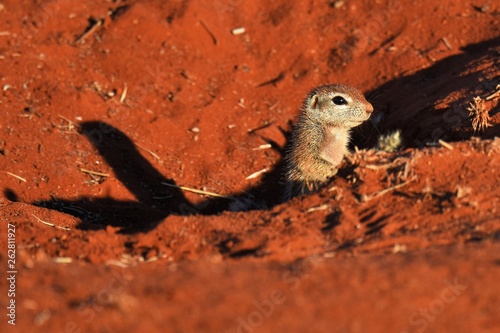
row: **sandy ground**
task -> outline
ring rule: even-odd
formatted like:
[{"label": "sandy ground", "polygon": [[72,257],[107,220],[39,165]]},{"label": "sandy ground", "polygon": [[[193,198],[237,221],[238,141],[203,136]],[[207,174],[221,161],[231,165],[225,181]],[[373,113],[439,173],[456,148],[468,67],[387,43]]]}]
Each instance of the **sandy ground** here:
[{"label": "sandy ground", "polygon": [[[0,183],[0,263],[0,306],[3,310],[1,332],[425,332],[500,332],[500,241],[500,92],[500,6],[494,2],[424,1],[263,1],[128,1],[13,0],[0,2]],[[331,183],[317,193],[280,203],[282,153],[304,95],[316,85],[335,82],[358,86],[376,109],[370,121],[354,130],[350,154]],[[402,144],[394,153],[374,150],[378,136],[401,132]],[[185,191],[178,186],[217,193],[221,198]],[[474,129],[475,120],[487,127]]]}]

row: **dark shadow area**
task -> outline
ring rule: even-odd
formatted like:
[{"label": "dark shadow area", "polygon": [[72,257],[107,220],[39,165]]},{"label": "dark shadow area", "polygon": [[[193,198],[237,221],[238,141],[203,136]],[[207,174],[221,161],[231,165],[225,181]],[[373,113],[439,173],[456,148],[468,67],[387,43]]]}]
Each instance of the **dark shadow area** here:
[{"label": "dark shadow area", "polygon": [[[221,198],[213,198],[209,199],[201,205],[200,213],[210,215],[220,213],[227,210],[232,211],[261,210],[268,209],[278,204],[283,202],[282,195],[284,186],[282,177],[284,165],[284,159],[283,161],[284,152],[288,147],[282,148],[275,142],[259,135],[260,138],[267,143],[271,144],[272,149],[280,155],[279,159],[272,169],[265,173],[262,177],[259,185],[245,189],[242,193],[231,194],[232,200]],[[281,128],[279,128],[288,141],[290,133]],[[255,132],[249,135],[258,135],[258,130],[255,130]]]},{"label": "dark shadow area", "polygon": [[321,230],[324,232],[330,231],[331,230],[340,224],[340,218],[341,212],[339,211],[333,211],[335,212],[328,214],[324,222],[325,225],[323,226]]},{"label": "dark shadow area", "polygon": [[260,185],[246,189],[243,193],[232,194],[233,200],[214,198],[216,199],[209,199],[207,203],[203,207],[201,213],[210,215],[219,213],[228,210],[233,211],[262,210],[271,208],[283,202],[282,197],[283,186],[282,181],[282,172],[284,165],[283,160],[281,157],[277,164],[268,172],[263,176]]},{"label": "dark shadow area", "polygon": [[[372,147],[381,133],[387,133],[398,129],[402,131],[404,147],[423,147],[429,142],[436,142],[440,139],[447,141],[457,141],[467,139],[474,135],[489,138],[500,135],[500,126],[489,127],[484,133],[474,133],[467,108],[473,97],[478,96],[484,97],[495,90],[496,85],[500,83],[500,78],[499,74],[492,74],[488,80],[484,74],[499,72],[500,64],[499,50],[500,42],[500,37],[494,39],[470,45],[462,49],[460,54],[442,59],[431,66],[410,75],[391,80],[374,90],[367,93],[368,99],[374,106],[375,110],[371,120],[354,132],[353,143],[359,147],[367,146]],[[448,107],[438,110],[434,107],[436,103],[449,96],[454,92],[461,92],[463,96],[450,103]],[[491,117],[500,110],[498,106],[489,113]],[[422,51],[422,56],[426,56],[426,51]]]},{"label": "dark shadow area", "polygon": [[[195,205],[188,201],[181,190],[173,187],[162,185],[166,183],[175,185],[175,181],[165,177],[156,170],[139,152],[134,144],[127,135],[110,125],[102,122],[93,121],[80,124],[80,133],[89,139],[114,172],[119,181],[124,184],[135,197],[137,201],[122,201],[107,197],[103,198],[85,197],[70,200],[53,197],[49,200],[32,201],[33,205],[59,211],[79,218],[83,222],[79,225],[79,229],[102,229],[109,225],[121,228],[120,232],[125,233],[147,232],[153,229],[163,220],[171,214],[178,215],[191,215],[195,214],[210,215],[217,214],[227,210],[234,210],[266,209],[279,203],[281,198],[280,181],[282,166],[282,161],[263,177],[263,185],[248,189],[244,193],[232,195],[232,199],[222,198],[209,198],[199,204]],[[10,201],[19,201],[17,196],[11,189],[5,189],[4,194]],[[275,143],[270,142],[273,146],[278,147]]]},{"label": "dark shadow area", "polygon": [[[146,232],[155,228],[157,224],[170,214],[189,214],[196,213],[197,209],[188,202],[180,190],[162,185],[162,181],[175,184],[173,180],[164,177],[140,154],[134,144],[124,133],[113,127],[101,122],[86,122],[81,124],[80,132],[89,139],[113,170],[118,178],[135,197],[138,201],[122,201],[107,197],[103,198],[83,197],[72,200],[61,199],[53,196],[50,200],[43,200],[32,202],[33,205],[56,210],[75,216],[81,220],[80,229],[100,229],[109,225],[121,228],[122,233]],[[18,201],[15,193],[7,189],[4,194],[12,201]]]},{"label": "dark shadow area", "polygon": [[[32,202],[33,205],[61,211],[81,219],[80,229],[101,229],[109,225],[121,228],[122,233],[149,232],[169,215],[218,214],[228,210],[235,211],[255,209],[268,209],[281,203],[283,159],[269,172],[264,175],[259,185],[227,198],[210,198],[197,205],[190,204],[180,189],[166,186],[161,183],[175,184],[175,180],[167,178],[161,174],[141,155],[132,141],[121,131],[107,124],[96,121],[81,123],[80,132],[89,139],[113,170],[117,177],[135,197],[136,201],[122,201],[107,197],[103,198],[83,197],[72,200],[56,198]],[[465,47],[462,54],[444,59],[427,68],[412,75],[396,79],[385,84],[368,94],[377,113],[372,116],[376,124],[368,124],[355,130],[353,143],[359,147],[372,147],[379,134],[398,129],[402,130],[405,146],[421,147],[428,141],[463,139],[472,136],[472,130],[455,132],[457,128],[470,125],[467,112],[463,107],[471,95],[455,101],[448,110],[436,111],[433,106],[435,102],[455,91],[470,91],[472,95],[492,90],[499,80],[498,76],[490,80],[481,81],[482,75],[480,71],[467,71],[469,65],[494,58],[500,44],[500,37],[492,40]],[[363,219],[372,233],[382,229],[385,216],[373,221],[374,214],[368,213]],[[338,212],[327,216],[323,231],[331,230],[339,224]],[[339,170],[338,177],[348,178],[354,167],[348,164]],[[6,188],[5,195],[11,201],[19,200],[15,193]],[[487,130],[486,137],[500,134],[497,126]],[[240,257],[259,250],[251,249],[247,252],[233,254]],[[282,155],[277,143],[268,142]],[[494,66],[500,66],[500,58],[497,54]],[[377,118],[382,120],[377,124]]]},{"label": "dark shadow area", "polygon": [[387,214],[382,216],[381,216],[373,220],[369,219],[364,222],[366,226],[367,230],[364,235],[369,235],[377,232],[383,229],[386,225],[387,224],[383,222],[392,215],[391,214]]}]

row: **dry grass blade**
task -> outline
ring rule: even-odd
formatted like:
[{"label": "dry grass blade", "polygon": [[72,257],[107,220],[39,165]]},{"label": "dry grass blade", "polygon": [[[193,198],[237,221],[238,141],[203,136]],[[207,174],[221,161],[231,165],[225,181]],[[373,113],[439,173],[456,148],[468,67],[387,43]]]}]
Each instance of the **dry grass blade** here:
[{"label": "dry grass blade", "polygon": [[330,207],[326,204],[323,204],[323,205],[312,207],[306,210],[308,211],[305,212],[309,213],[317,211],[325,210],[329,208]]},{"label": "dry grass blade", "polygon": [[20,180],[26,183],[27,182],[25,178],[22,177],[17,175],[10,172],[6,172],[7,174]]},{"label": "dry grass blade", "polygon": [[78,134],[78,133],[77,129],[80,128],[80,125],[63,116],[59,115],[58,114],[58,118],[62,119],[65,122],[67,122],[67,126],[66,124],[60,125],[53,125],[56,126],[62,132],[60,133],[71,134]]},{"label": "dry grass blade", "polygon": [[123,104],[126,98],[128,89],[127,85],[125,83],[123,91],[120,98],[120,103],[122,103]]},{"label": "dry grass blade", "polygon": [[120,267],[124,268],[128,268],[129,266],[129,264],[125,263],[125,262],[114,259],[111,259],[105,262],[106,267],[111,265]]},{"label": "dry grass blade", "polygon": [[485,98],[486,101],[492,100],[493,99],[500,98],[500,85],[497,85],[496,87],[496,91]]},{"label": "dry grass blade", "polygon": [[416,176],[411,179],[405,182],[385,189],[375,193],[368,195],[362,195],[362,200],[363,202],[367,202],[371,200],[386,194],[395,190],[403,187],[414,181],[416,178]]},{"label": "dry grass blade", "polygon": [[445,37],[442,37],[441,39],[445,45],[448,49],[448,50],[452,50],[451,44],[449,42]]},{"label": "dry grass blade", "polygon": [[244,179],[248,180],[256,178],[260,176],[260,175],[265,173],[269,171],[269,169],[265,168],[263,169],[262,169],[253,173]]},{"label": "dry grass blade", "polygon": [[258,146],[260,147],[252,148],[252,150],[255,150],[253,151],[258,150],[268,149],[272,148],[272,145],[270,144],[264,144],[262,145]]},{"label": "dry grass blade", "polygon": [[386,163],[388,164],[376,165],[368,164],[364,166],[366,168],[372,170],[377,170],[386,169],[390,168],[394,166],[393,163]]},{"label": "dry grass blade", "polygon": [[450,150],[453,150],[453,146],[452,146],[448,143],[443,140],[439,139],[438,142],[440,145]]},{"label": "dry grass blade", "polygon": [[109,177],[110,175],[110,174],[98,172],[93,171],[82,168],[80,168],[80,171],[88,174],[102,177]]},{"label": "dry grass blade", "polygon": [[79,36],[75,39],[74,44],[82,43],[86,38],[96,32],[104,23],[104,19],[100,19],[94,22],[90,22],[90,26]]},{"label": "dry grass blade", "polygon": [[137,146],[142,149],[144,150],[150,154],[156,159],[161,162],[161,158],[159,156],[149,149],[136,143],[136,147]]},{"label": "dry grass blade", "polygon": [[72,258],[70,257],[54,257],[53,260],[54,263],[63,264],[67,264],[72,262]]},{"label": "dry grass blade", "polygon": [[268,107],[268,110],[271,111],[277,107],[280,103],[281,102],[277,101],[276,102]]},{"label": "dry grass blade", "polygon": [[76,127],[80,127],[81,126],[76,123],[61,115],[58,115],[58,117],[66,121]]},{"label": "dry grass blade", "polygon": [[45,225],[68,231],[68,230],[72,230],[70,228],[56,225],[52,223],[44,221],[36,216],[37,215],[32,214],[32,216],[36,218],[38,221],[39,222]]},{"label": "dry grass blade", "polygon": [[197,194],[206,195],[206,196],[222,198],[233,200],[236,198],[229,196],[227,196],[223,195],[212,192],[200,190],[195,189],[183,186],[180,186],[168,183],[163,182],[160,184],[170,187],[180,189],[184,191],[185,191]]}]

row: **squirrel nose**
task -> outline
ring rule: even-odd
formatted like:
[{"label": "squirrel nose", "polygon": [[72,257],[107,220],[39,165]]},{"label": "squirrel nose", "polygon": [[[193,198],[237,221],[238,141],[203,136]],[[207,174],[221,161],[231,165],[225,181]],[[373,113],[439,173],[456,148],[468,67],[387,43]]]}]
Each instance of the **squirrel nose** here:
[{"label": "squirrel nose", "polygon": [[367,113],[372,113],[374,110],[373,106],[369,103],[367,103],[365,110]]}]

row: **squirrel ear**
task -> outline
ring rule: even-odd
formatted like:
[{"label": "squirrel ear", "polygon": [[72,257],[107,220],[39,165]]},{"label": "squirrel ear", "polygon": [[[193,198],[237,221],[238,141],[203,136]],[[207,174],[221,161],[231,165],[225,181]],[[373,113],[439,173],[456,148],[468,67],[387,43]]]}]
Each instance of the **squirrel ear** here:
[{"label": "squirrel ear", "polygon": [[313,95],[310,99],[309,106],[311,109],[315,109],[318,103],[318,97],[317,95]]}]

